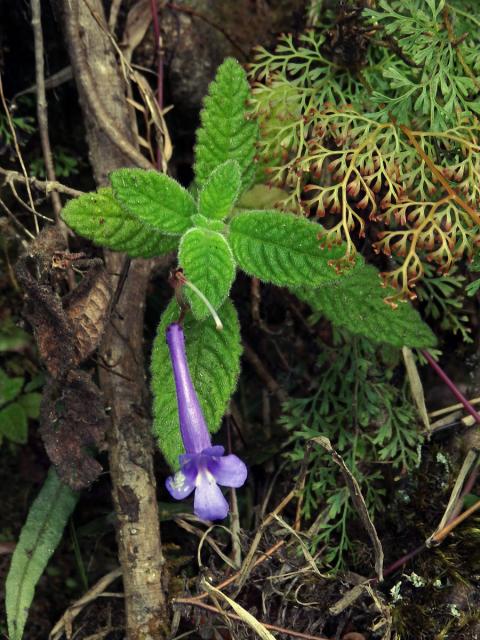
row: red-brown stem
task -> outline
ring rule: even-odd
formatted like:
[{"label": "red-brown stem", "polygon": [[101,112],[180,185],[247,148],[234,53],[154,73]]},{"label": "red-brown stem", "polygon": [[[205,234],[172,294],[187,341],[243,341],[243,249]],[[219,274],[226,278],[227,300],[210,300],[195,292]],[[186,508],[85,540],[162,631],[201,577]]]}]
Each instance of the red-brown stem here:
[{"label": "red-brown stem", "polygon": [[444,371],[427,350],[423,350],[422,353],[429,364],[446,385],[447,385],[455,397],[475,419],[480,425],[480,415],[473,406]]},{"label": "red-brown stem", "polygon": [[[384,578],[392,574],[397,570],[420,553],[426,548],[426,544],[424,543],[412,551],[406,554],[400,558],[384,569],[383,574]],[[374,578],[374,581],[377,582],[377,578]]]},{"label": "red-brown stem", "polygon": [[[229,618],[246,623],[239,615],[225,611],[221,611],[216,607],[195,599],[193,598],[179,598],[174,601],[174,603],[179,604],[195,606],[219,615],[222,614]],[[266,629],[305,640],[328,640],[323,636],[315,636],[301,632],[289,629],[263,622],[260,622]]]}]

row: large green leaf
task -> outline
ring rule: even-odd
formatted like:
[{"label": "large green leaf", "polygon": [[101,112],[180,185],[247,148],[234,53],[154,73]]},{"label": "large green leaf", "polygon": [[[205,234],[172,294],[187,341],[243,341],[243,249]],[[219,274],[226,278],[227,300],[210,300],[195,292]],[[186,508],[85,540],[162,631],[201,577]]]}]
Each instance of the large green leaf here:
[{"label": "large green leaf", "polygon": [[209,93],[204,102],[204,107],[201,113],[201,126],[197,131],[195,174],[198,185],[203,186],[216,168],[227,160],[237,160],[242,174],[242,187],[246,188],[251,184],[254,173],[255,144],[258,136],[258,127],[256,122],[247,118],[246,102],[249,95],[249,86],[245,72],[237,61],[232,58],[227,58],[218,69],[215,79],[209,86]]},{"label": "large green leaf", "polygon": [[130,257],[142,257],[146,258],[169,253],[177,248],[180,236],[165,235],[145,225],[133,215],[120,206],[113,196],[111,189],[102,188],[96,193],[90,193],[69,201],[63,210],[62,217],[69,226],[80,235],[90,239],[96,244],[113,250],[127,253]]},{"label": "large green leaf", "polygon": [[216,168],[212,173],[205,183],[199,195],[199,213],[208,218],[223,220],[230,213],[238,197],[241,185],[241,173],[239,163],[233,160],[229,160]]},{"label": "large green leaf", "polygon": [[0,443],[3,437],[5,437],[11,441],[20,444],[24,444],[27,442],[28,434],[28,420],[26,411],[22,405],[18,402],[14,402],[1,409],[0,410]]},{"label": "large green leaf", "polygon": [[323,248],[318,238],[321,227],[305,218],[277,211],[249,211],[240,213],[231,221],[229,239],[235,259],[240,268],[250,275],[280,286],[293,286],[307,284],[316,286],[339,277],[339,263],[333,264],[345,255],[345,247],[337,245],[331,248]]},{"label": "large green leaf", "polygon": [[197,210],[195,202],[191,194],[178,183],[167,175],[152,171],[125,168],[112,172],[109,177],[112,185],[115,198],[132,214],[151,228],[165,234],[183,234],[191,225],[191,217]]},{"label": "large green leaf", "polygon": [[[209,430],[213,433],[217,431],[231,396],[235,389],[240,369],[240,360],[241,350],[239,325],[236,310],[228,299],[218,312],[224,327],[222,331],[217,331],[211,317],[199,322],[189,313],[185,319],[184,328],[187,357],[193,383],[197,392]],[[152,388],[154,400],[154,431],[161,449],[167,461],[173,469],[178,468],[178,457],[184,450],[180,436],[176,395],[170,359],[165,337],[166,327],[178,319],[179,311],[177,304],[172,301],[165,311],[160,322],[153,350],[151,367],[152,375]]]},{"label": "large green leaf", "polygon": [[347,328],[351,333],[361,335],[377,342],[390,344],[397,347],[426,348],[436,345],[436,338],[426,323],[424,323],[416,310],[407,302],[399,302],[397,308],[393,308],[385,302],[385,298],[396,293],[392,287],[382,287],[378,272],[373,266],[366,265],[357,269],[348,277],[335,280],[317,288],[304,288],[295,290],[296,295],[309,304],[312,308],[328,318],[334,324]]},{"label": "large green leaf", "polygon": [[31,507],[14,552],[6,582],[6,610],[9,636],[10,640],[21,640],[29,609],[34,596],[35,587],[60,540],[67,521],[73,510],[78,499],[78,494],[62,483],[52,467],[40,492]]},{"label": "large green leaf", "polygon": [[[200,228],[195,228],[190,230],[183,236],[179,250],[178,258],[187,279],[195,285],[206,297],[216,310],[227,297],[235,275],[235,264],[231,250],[226,240],[220,233]],[[189,288],[185,286],[185,292],[196,319],[203,319],[209,314],[209,310],[203,301]]]}]

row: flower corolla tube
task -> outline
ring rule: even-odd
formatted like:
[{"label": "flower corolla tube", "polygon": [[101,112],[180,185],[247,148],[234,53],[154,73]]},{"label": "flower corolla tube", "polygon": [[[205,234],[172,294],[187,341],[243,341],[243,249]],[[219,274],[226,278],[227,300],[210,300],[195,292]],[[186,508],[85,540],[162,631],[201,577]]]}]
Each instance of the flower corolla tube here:
[{"label": "flower corolla tube", "polygon": [[194,491],[194,512],[200,518],[206,520],[218,520],[227,517],[229,506],[219,486],[239,488],[244,484],[247,476],[247,467],[235,454],[225,455],[224,446],[212,446],[210,436],[190,374],[185,351],[184,334],[181,326],[177,323],[172,323],[167,327],[166,338],[171,360],[176,390],[180,429],[185,450],[185,454],[179,456],[180,470],[166,480],[166,487],[172,497],[178,500],[186,498]]}]

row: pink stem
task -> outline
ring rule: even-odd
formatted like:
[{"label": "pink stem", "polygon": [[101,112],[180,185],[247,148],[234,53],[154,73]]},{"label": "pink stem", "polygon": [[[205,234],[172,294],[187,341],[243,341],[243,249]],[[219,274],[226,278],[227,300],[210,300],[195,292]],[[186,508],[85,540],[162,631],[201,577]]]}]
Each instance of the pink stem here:
[{"label": "pink stem", "polygon": [[[425,549],[427,548],[424,542],[423,544],[418,547],[412,551],[406,554],[400,558],[384,569],[383,574],[384,577],[388,576],[395,572],[409,561],[415,557]],[[379,581],[375,578],[375,582]]]},{"label": "pink stem", "polygon": [[455,397],[475,419],[480,424],[480,414],[475,409],[472,404],[468,401],[455,384],[433,358],[427,350],[423,350],[422,353],[430,365],[442,380],[449,388]]}]

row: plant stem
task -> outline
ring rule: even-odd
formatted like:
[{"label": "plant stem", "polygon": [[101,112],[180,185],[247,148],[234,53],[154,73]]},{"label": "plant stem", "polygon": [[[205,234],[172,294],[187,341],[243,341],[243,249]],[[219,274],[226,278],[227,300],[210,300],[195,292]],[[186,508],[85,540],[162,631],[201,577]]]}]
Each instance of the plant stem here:
[{"label": "plant stem", "polygon": [[480,415],[473,406],[444,371],[427,350],[423,350],[422,353],[431,367],[449,388],[455,397],[475,419],[480,425]]},{"label": "plant stem", "polygon": [[184,285],[190,288],[204,303],[207,307],[211,314],[215,322],[216,328],[218,331],[223,330],[223,325],[216,311],[210,302],[206,297],[201,290],[196,287],[193,283],[185,279],[184,281]]},{"label": "plant stem", "polygon": [[[55,171],[49,135],[48,115],[45,84],[44,69],[44,56],[43,33],[42,29],[40,0],[31,0],[32,16],[31,22],[34,36],[35,65],[36,75],[37,111],[38,125],[42,150],[45,166],[47,179],[52,182],[56,181]],[[66,228],[60,220],[60,213],[62,208],[62,204],[58,192],[52,188],[50,195],[55,216],[61,227],[65,240],[67,239],[67,233]]]}]

